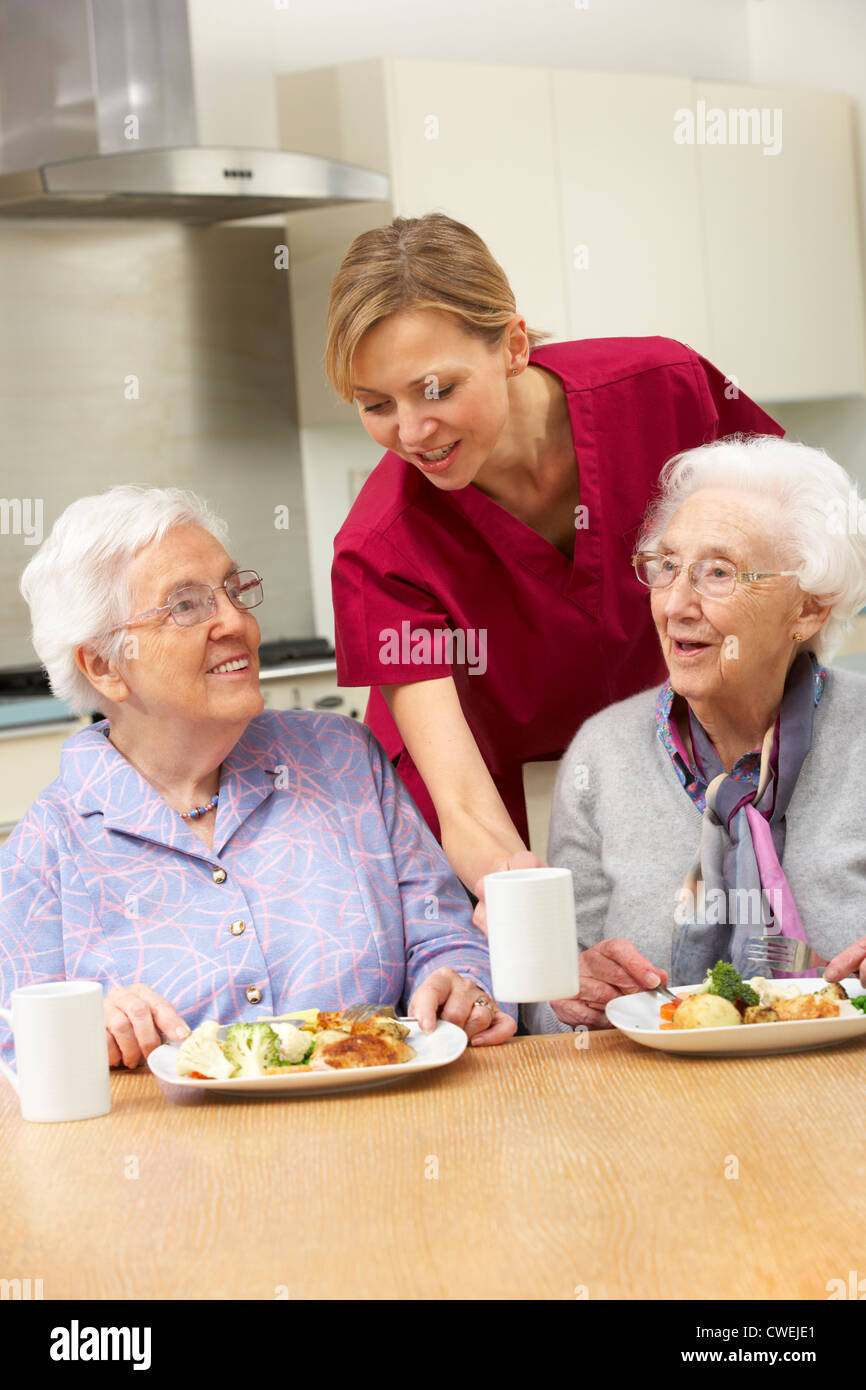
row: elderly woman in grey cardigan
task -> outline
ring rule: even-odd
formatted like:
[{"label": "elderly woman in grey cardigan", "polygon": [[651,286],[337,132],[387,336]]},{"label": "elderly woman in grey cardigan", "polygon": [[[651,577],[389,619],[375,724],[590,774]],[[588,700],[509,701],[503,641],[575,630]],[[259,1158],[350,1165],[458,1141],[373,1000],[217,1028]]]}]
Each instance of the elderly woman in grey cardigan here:
[{"label": "elderly woman in grey cardigan", "polygon": [[836,981],[853,974],[866,979],[866,677],[827,665],[866,599],[866,511],[845,471],[822,451],[771,436],[731,437],[675,456],[664,468],[633,559],[637,579],[645,585],[669,674],[666,684],[608,707],[582,725],[560,765],[552,808],[548,861],[573,871],[580,958],[580,991],[575,998],[523,1006],[524,1025],[533,1033],[608,1026],[604,1006],[615,997],[669,983],[696,983],[718,958],[730,960],[743,971],[749,939],[785,936],[809,942],[811,972]]}]

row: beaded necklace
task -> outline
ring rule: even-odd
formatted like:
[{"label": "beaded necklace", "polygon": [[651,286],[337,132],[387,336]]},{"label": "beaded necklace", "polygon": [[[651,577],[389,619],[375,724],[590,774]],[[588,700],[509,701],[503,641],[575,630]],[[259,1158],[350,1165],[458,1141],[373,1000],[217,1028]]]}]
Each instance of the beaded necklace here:
[{"label": "beaded necklace", "polygon": [[194,808],[187,812],[180,812],[176,813],[182,818],[187,819],[195,819],[203,816],[216,807],[219,797],[219,793],[215,793],[209,804]]}]

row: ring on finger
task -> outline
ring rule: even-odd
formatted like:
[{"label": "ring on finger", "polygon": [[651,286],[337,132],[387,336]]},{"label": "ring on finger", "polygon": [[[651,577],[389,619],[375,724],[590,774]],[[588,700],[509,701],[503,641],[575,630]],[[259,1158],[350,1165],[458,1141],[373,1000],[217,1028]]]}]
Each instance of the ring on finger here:
[{"label": "ring on finger", "polygon": [[496,1008],[492,1001],[483,995],[475,999],[471,1008],[480,1007],[487,1008],[492,1014],[496,1012]]}]

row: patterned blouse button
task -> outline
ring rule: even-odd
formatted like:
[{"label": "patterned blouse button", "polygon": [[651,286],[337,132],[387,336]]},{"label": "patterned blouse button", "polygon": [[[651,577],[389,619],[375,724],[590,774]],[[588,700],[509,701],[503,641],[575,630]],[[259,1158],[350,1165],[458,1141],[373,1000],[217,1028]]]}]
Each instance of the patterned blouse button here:
[{"label": "patterned blouse button", "polygon": [[246,997],[249,1002],[255,1004],[260,1002],[262,995],[261,989],[257,987],[248,987],[246,990]]},{"label": "patterned blouse button", "polygon": [[232,935],[239,936],[245,931],[245,920],[239,919],[230,923],[229,929]]},{"label": "patterned blouse button", "polygon": [[226,881],[227,875],[226,871],[222,868],[217,868],[213,870],[212,876],[214,883],[221,884]]}]

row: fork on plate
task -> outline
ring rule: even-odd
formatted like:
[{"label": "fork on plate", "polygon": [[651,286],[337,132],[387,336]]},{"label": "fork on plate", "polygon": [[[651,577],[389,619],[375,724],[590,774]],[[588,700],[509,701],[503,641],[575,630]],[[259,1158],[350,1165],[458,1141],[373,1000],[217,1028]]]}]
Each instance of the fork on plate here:
[{"label": "fork on plate", "polygon": [[795,974],[808,969],[812,952],[808,942],[782,936],[768,937],[750,938],[747,944],[746,957],[748,964],[754,966],[769,966],[771,970],[786,973]]},{"label": "fork on plate", "polygon": [[676,995],[667,987],[659,985],[650,993],[656,993],[665,997],[670,1001],[673,1001],[679,1003],[681,999],[681,996]]},{"label": "fork on plate", "polygon": [[397,1016],[394,1006],[364,1003],[352,1004],[341,1012],[345,1020],[351,1023],[365,1021],[375,1015],[382,1015],[400,1022],[415,1022],[419,1021],[413,1016]]}]

